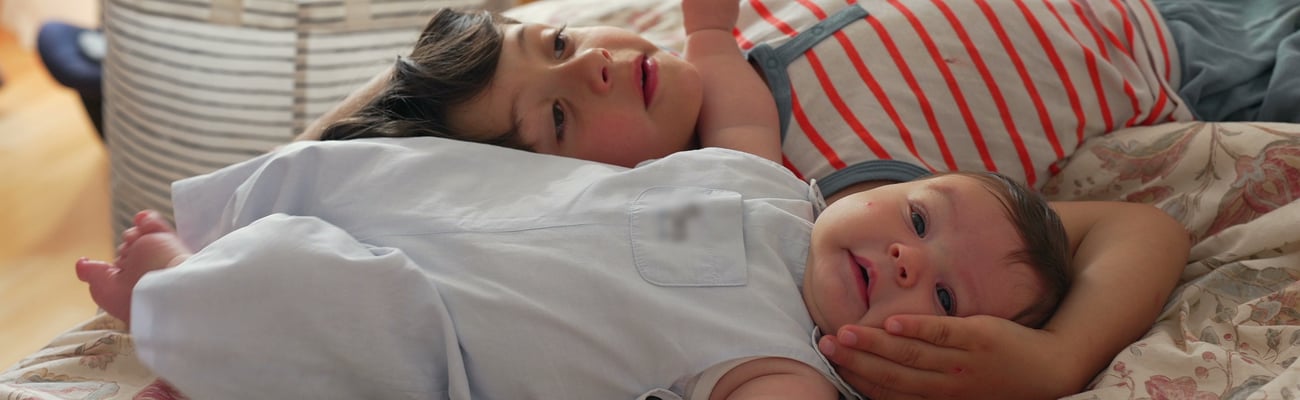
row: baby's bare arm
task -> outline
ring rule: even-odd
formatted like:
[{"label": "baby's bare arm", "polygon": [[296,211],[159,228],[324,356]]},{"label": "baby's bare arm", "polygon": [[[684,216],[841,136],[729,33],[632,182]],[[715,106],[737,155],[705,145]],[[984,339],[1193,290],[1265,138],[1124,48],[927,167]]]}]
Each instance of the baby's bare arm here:
[{"label": "baby's bare arm", "polygon": [[839,393],[828,380],[813,368],[801,362],[786,358],[774,357],[764,357],[745,362],[723,375],[709,396],[710,400],[733,399],[836,399]]},{"label": "baby's bare arm", "polygon": [[683,0],[684,25],[687,35],[685,59],[699,69],[703,83],[703,103],[697,127],[702,147],[723,147],[747,152],[778,162],[781,156],[780,129],[774,100],[769,90],[741,53],[731,32],[738,15],[738,2],[734,0]]}]

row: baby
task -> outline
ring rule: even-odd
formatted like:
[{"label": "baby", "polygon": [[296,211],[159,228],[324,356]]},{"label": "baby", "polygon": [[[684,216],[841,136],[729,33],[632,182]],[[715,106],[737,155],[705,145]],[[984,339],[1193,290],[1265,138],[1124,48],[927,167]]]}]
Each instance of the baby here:
[{"label": "baby", "polygon": [[[177,214],[184,240],[156,212],[139,213],[114,263],[81,260],[76,267],[98,305],[130,323],[144,362],[193,397],[289,396],[463,398],[628,398],[638,395],[737,398],[760,394],[832,399],[848,392],[815,350],[813,327],[832,332],[847,324],[880,325],[893,314],[989,315],[1033,326],[1045,321],[1067,289],[1068,235],[1052,209],[1032,191],[992,173],[951,173],[878,187],[837,200],[812,221],[818,198],[779,165],[747,154],[724,150],[686,151],[630,169],[441,139],[414,138],[301,144],[176,185]],[[442,177],[416,184],[428,172],[457,168],[481,171],[473,180]]]}]

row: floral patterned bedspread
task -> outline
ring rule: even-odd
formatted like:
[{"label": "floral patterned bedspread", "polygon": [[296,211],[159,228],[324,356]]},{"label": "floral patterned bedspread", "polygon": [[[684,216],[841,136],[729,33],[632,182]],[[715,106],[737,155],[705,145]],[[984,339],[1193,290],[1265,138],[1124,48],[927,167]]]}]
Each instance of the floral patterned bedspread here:
[{"label": "floral patterned bedspread", "polygon": [[1180,123],[1120,131],[1088,142],[1043,190],[1054,199],[1122,200],[1155,204],[1186,225],[1194,245],[1180,285],[1146,337],[1122,351],[1092,383],[1091,389],[1070,399],[1291,399],[1300,397],[1300,368],[1290,368],[1300,355],[1300,215],[1300,151],[1300,126],[1283,124],[1211,123]]},{"label": "floral patterned bedspread", "polygon": [[0,399],[10,400],[63,399],[145,399],[158,400],[186,398],[157,377],[135,358],[131,339],[123,322],[106,314],[101,314],[58,336],[44,348],[21,361],[0,375]]}]

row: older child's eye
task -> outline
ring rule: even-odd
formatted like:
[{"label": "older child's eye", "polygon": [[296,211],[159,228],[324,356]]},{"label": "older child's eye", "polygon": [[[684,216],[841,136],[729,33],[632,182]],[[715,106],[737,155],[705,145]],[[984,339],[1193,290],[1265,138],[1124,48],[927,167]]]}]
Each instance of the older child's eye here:
[{"label": "older child's eye", "polygon": [[553,102],[552,113],[555,135],[557,142],[563,140],[566,123],[565,122],[565,113],[559,101]]},{"label": "older child's eye", "polygon": [[561,26],[559,30],[555,33],[553,41],[553,54],[556,59],[563,59],[566,52],[568,37],[564,34],[565,26]]},{"label": "older child's eye", "polygon": [[955,304],[954,306],[955,298],[950,289],[942,286],[936,286],[936,297],[945,314],[951,316],[955,315]]},{"label": "older child's eye", "polygon": [[915,208],[910,209],[911,222],[915,231],[919,237],[924,238],[926,235],[928,226],[924,215]]}]

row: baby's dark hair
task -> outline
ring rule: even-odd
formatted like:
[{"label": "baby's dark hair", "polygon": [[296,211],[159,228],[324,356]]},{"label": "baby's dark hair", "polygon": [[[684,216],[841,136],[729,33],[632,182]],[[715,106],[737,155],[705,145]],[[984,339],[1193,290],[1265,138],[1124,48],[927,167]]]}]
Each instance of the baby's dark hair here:
[{"label": "baby's dark hair", "polygon": [[466,103],[483,92],[491,83],[499,61],[504,40],[500,26],[518,22],[491,12],[442,9],[434,14],[422,32],[410,55],[398,58],[386,86],[358,111],[333,123],[322,132],[321,140],[341,140],[362,138],[431,136],[478,142],[515,148],[524,148],[517,132],[505,132],[495,137],[481,138],[465,137],[450,126],[447,116],[453,107]]},{"label": "baby's dark hair", "polygon": [[1040,194],[1002,174],[991,172],[963,172],[943,173],[965,176],[975,179],[999,199],[1025,247],[1009,255],[1010,262],[1028,264],[1038,278],[1044,289],[1043,298],[1021,311],[1011,319],[1016,322],[1032,328],[1041,328],[1053,315],[1071,286],[1070,267],[1069,239],[1060,217]]}]

